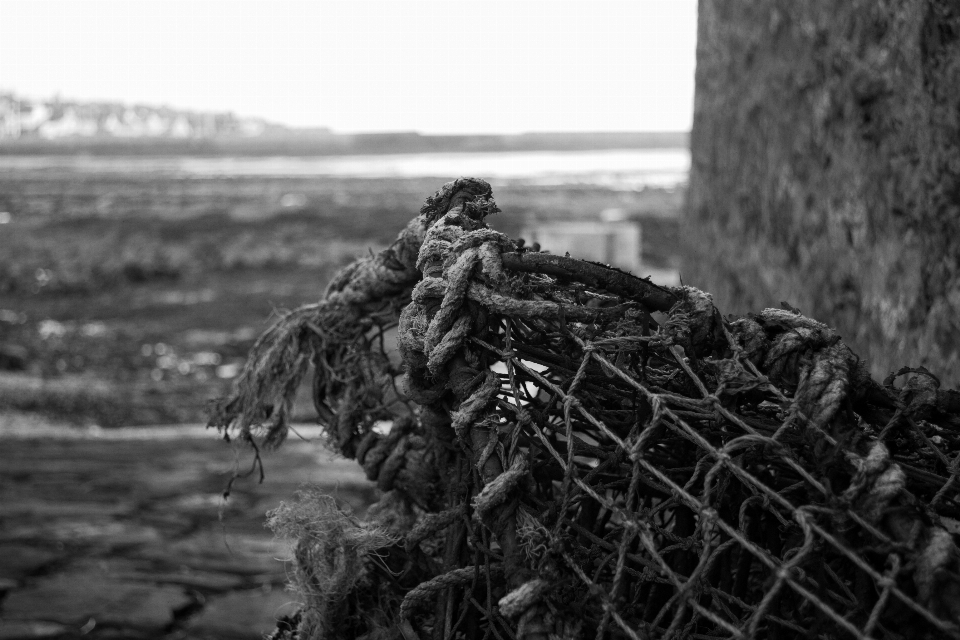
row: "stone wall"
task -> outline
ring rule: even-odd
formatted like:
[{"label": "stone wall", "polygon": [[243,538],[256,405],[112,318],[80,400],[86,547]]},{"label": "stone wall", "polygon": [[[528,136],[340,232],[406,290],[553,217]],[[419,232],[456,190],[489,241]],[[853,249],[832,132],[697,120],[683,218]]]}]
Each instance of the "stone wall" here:
[{"label": "stone wall", "polygon": [[803,0],[700,0],[694,125],[691,138],[692,166],[684,230],[684,281],[714,293],[719,308],[733,312],[755,311],[787,301],[813,317],[835,326],[878,376],[906,364],[926,366],[952,386],[960,385],[960,3],[955,0]]}]

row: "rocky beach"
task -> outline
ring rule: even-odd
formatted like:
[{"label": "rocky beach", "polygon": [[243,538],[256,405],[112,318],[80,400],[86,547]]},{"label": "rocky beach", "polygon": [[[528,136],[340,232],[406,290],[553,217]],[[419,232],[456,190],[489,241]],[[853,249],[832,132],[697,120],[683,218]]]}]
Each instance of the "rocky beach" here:
[{"label": "rocky beach", "polygon": [[226,500],[222,496],[233,474],[251,470],[253,452],[224,442],[214,431],[197,426],[105,430],[58,427],[23,417],[0,416],[0,445],[4,453],[0,479],[0,639],[53,638],[259,638],[273,630],[279,617],[297,610],[297,596],[285,589],[290,543],[277,539],[265,525],[267,512],[308,484],[336,497],[343,506],[360,511],[374,498],[374,490],[355,462],[336,458],[314,438],[308,441],[293,436],[279,451],[263,453],[265,480],[259,484],[258,472],[236,479]]}]

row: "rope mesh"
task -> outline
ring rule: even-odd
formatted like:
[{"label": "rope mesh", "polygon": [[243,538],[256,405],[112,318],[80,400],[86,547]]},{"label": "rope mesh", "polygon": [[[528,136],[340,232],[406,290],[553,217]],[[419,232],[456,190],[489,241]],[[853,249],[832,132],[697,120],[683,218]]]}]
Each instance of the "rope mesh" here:
[{"label": "rope mesh", "polygon": [[[606,266],[532,251],[487,227],[483,217],[498,210],[486,182],[463,178],[442,187],[390,250],[347,267],[320,303],[291,313],[255,350],[233,398],[221,403],[211,423],[252,442],[281,442],[286,412],[275,409],[303,374],[297,358],[313,357],[317,406],[334,447],[357,460],[385,494],[364,522],[350,520],[351,535],[312,540],[332,526],[298,526],[297,576],[307,606],[275,637],[447,639],[648,638],[960,638],[960,493],[960,392],[943,390],[927,370],[905,368],[879,384],[834,331],[787,306],[739,318],[722,318],[709,295],[692,287],[662,288]],[[357,580],[316,580],[337,552],[359,567]],[[317,496],[305,494],[302,502],[273,514],[280,530],[316,511]],[[383,337],[395,328],[402,364],[391,358]],[[377,419],[395,420],[387,436],[373,429]],[[377,548],[352,541],[381,540]]]}]

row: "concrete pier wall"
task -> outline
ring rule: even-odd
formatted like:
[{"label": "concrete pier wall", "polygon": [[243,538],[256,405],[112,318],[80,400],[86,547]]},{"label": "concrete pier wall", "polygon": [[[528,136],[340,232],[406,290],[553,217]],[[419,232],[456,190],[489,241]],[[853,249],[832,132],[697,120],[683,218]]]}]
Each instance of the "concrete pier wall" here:
[{"label": "concrete pier wall", "polygon": [[840,3],[827,0],[700,0],[694,124],[691,137],[692,165],[683,234],[685,241],[683,280],[714,293],[720,309],[733,312],[756,311],[784,300],[836,328],[879,376],[905,364],[926,366],[952,386],[960,384],[960,4],[952,0],[849,1]]}]

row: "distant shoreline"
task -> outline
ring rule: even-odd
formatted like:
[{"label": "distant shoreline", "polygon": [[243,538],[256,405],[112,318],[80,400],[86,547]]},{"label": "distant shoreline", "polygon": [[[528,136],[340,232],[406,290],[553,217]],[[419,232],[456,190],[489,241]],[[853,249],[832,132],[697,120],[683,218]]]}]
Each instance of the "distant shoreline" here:
[{"label": "distant shoreline", "polygon": [[689,132],[595,132],[573,133],[532,133],[512,135],[426,135],[413,132],[345,134],[308,131],[250,137],[228,136],[195,139],[82,137],[51,140],[30,138],[0,140],[0,156],[31,155],[155,156],[249,156],[256,157],[279,156],[335,156],[459,152],[472,153],[526,151],[592,151],[622,149],[666,149],[689,148]]}]

